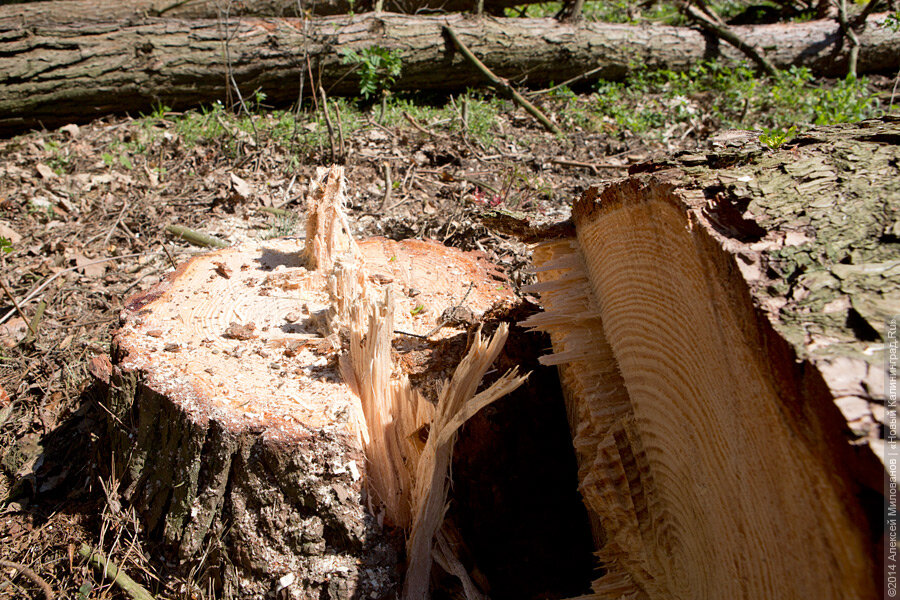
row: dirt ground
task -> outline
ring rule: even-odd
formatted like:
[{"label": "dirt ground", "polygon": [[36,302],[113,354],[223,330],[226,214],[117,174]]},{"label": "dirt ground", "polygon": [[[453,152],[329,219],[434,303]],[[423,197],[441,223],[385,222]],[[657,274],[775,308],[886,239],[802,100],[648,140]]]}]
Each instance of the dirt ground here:
[{"label": "dirt ground", "polygon": [[[0,598],[41,598],[41,585],[56,598],[125,598],[78,554],[83,543],[100,550],[159,598],[199,598],[208,596],[193,583],[192,574],[160,559],[160,550],[141,536],[139,520],[119,500],[105,440],[106,422],[87,365],[92,357],[106,353],[125,298],[149,287],[199,248],[165,232],[168,225],[182,225],[236,244],[243,240],[302,233],[302,219],[277,214],[279,209],[299,213],[310,174],[331,160],[328,144],[306,151],[292,167],[291,150],[269,138],[192,144],[181,138],[174,123],[178,116],[170,114],[153,122],[155,135],[142,151],[123,158],[114,151],[146,135],[146,123],[120,117],[0,141],[0,232],[12,245],[0,254],[0,281],[4,284],[0,330],[0,497],[11,500],[0,504]],[[490,149],[462,134],[430,133],[427,124],[384,127],[373,122],[345,139],[345,150],[351,219],[358,236],[433,238],[458,248],[483,250],[518,283],[526,280],[527,248],[485,227],[479,217],[485,211],[503,207],[548,221],[566,218],[569,204],[589,185],[625,175],[628,166],[698,142],[690,135],[666,147],[600,133],[573,132],[564,141],[544,132],[520,111],[499,115],[501,134]],[[385,193],[385,165],[390,171],[389,195]]]}]

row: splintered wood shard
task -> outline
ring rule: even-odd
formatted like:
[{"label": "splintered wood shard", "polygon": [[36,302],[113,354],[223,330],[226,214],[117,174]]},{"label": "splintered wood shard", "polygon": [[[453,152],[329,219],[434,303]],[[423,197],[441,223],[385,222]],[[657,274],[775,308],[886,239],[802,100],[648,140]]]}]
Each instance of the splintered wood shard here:
[{"label": "splintered wood shard", "polygon": [[[449,470],[456,433],[462,424],[482,408],[516,389],[524,382],[525,377],[519,377],[515,370],[508,372],[483,392],[475,393],[485,373],[500,353],[508,335],[508,327],[504,322],[489,341],[482,340],[480,328],[467,355],[459,365],[450,381],[444,384],[435,412],[428,439],[417,463],[412,499],[413,519],[408,547],[408,566],[403,594],[405,600],[428,599],[434,540],[443,520],[450,481]],[[448,547],[441,544],[439,551],[442,555]]]},{"label": "splintered wood shard", "polygon": [[[296,574],[298,595],[320,597],[334,589],[348,590],[345,597],[390,598],[398,586],[396,562],[400,548],[388,549],[399,537],[385,535],[382,525],[398,527],[418,541],[428,555],[440,519],[421,525],[420,506],[435,481],[437,502],[445,503],[446,463],[426,467],[422,457],[450,451],[452,428],[520,379],[510,375],[476,395],[485,360],[479,336],[472,358],[464,359],[463,343],[444,353],[439,365],[431,364],[432,344],[469,335],[466,327],[450,323],[425,340],[445,311],[463,302],[477,320],[492,308],[515,301],[513,290],[482,255],[459,251],[431,241],[353,240],[344,210],[343,168],[318,169],[309,187],[306,242],[288,239],[253,242],[192,258],[156,287],[129,300],[114,340],[112,364],[96,371],[107,373],[109,422],[125,499],[135,507],[147,531],[164,539],[185,560],[197,558],[219,539],[245,584],[234,596],[264,596],[274,581],[288,573]],[[436,411],[438,386],[449,376],[446,361],[461,361],[470,381],[450,383],[452,414]],[[443,547],[442,562],[459,575],[458,566]],[[499,333],[488,346],[494,355],[505,336]]]},{"label": "splintered wood shard", "polygon": [[[443,538],[437,536],[443,521],[449,486],[450,462],[457,429],[478,411],[519,387],[526,380],[513,370],[505,374],[484,391],[476,393],[484,374],[500,353],[508,335],[508,326],[504,322],[488,342],[483,341],[480,327],[470,348],[449,381],[443,382],[436,407],[429,403],[411,384],[403,373],[396,374],[391,358],[391,345],[395,328],[394,287],[389,283],[378,285],[384,278],[372,278],[359,258],[366,256],[352,242],[348,243],[339,234],[337,243],[315,243],[316,264],[333,266],[328,285],[332,295],[331,326],[337,335],[345,327],[349,334],[348,350],[341,358],[341,372],[360,401],[370,488],[383,507],[388,520],[408,532],[407,569],[403,597],[410,600],[428,599],[433,552],[459,577],[472,600],[480,595]],[[316,230],[307,229],[308,236],[314,240],[334,238],[342,229],[342,179],[329,176],[322,198],[326,205],[323,211],[320,202],[310,202],[317,216]],[[420,297],[437,283],[434,277],[417,284],[415,296]],[[427,424],[428,436],[424,446],[416,442],[417,435]],[[472,279],[473,288],[485,282]],[[468,298],[472,290],[467,288],[464,296]]]},{"label": "splintered wood shard", "polygon": [[316,175],[311,181],[307,197],[306,243],[304,252],[309,268],[325,273],[330,272],[335,256],[352,255],[359,258],[359,250],[352,236],[344,210],[344,177],[343,170],[335,167],[330,168],[318,167]]},{"label": "splintered wood shard", "polygon": [[[884,345],[873,343],[885,315],[900,312],[900,273],[891,239],[880,237],[900,212],[899,178],[871,174],[896,172],[900,124],[874,121],[865,124],[817,130],[803,146],[765,152],[754,142],[708,160],[692,156],[658,174],[637,176],[588,191],[573,207],[574,237],[549,239],[534,247],[535,286],[546,310],[524,324],[550,333],[553,349],[542,361],[559,366],[579,467],[580,492],[592,518],[598,557],[605,572],[594,584],[594,599],[797,598],[878,598],[876,583],[885,471],[877,456],[883,444],[873,423],[838,408],[885,403],[880,367]],[[773,272],[794,278],[790,297],[774,297],[781,284]]]}]

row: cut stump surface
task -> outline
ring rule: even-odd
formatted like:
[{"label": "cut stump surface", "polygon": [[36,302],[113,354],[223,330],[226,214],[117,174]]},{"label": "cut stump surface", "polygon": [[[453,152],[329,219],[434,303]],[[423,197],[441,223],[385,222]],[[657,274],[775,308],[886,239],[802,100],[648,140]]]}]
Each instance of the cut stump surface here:
[{"label": "cut stump surface", "polygon": [[[365,419],[353,389],[342,381],[341,357],[354,336],[336,321],[336,271],[308,268],[312,252],[301,239],[279,239],[224,249],[192,258],[154,288],[129,300],[114,340],[112,364],[94,371],[109,371],[110,426],[125,498],[136,506],[150,535],[162,537],[184,562],[201,559],[240,576],[218,579],[242,584],[234,593],[248,598],[274,591],[280,578],[293,574],[296,598],[381,598],[394,590],[400,579],[402,535],[392,537],[378,517],[378,500],[365,485],[370,464],[364,453]],[[418,361],[395,361],[400,372],[407,363],[417,368],[424,397],[446,373],[443,362],[427,376],[433,343],[468,332],[472,323],[446,318],[462,305],[476,322],[488,309],[513,300],[512,287],[478,254],[451,249],[430,241],[394,241],[378,238],[351,245],[367,288],[393,297],[394,351],[418,355]]]}]

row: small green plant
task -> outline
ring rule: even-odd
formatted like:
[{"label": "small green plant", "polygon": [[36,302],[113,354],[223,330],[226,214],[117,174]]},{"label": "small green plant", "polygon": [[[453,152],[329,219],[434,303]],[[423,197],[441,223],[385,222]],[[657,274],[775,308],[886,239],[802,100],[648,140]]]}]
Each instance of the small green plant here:
[{"label": "small green plant", "polygon": [[776,149],[780,147],[789,140],[792,139],[796,131],[796,126],[792,126],[787,130],[766,128],[761,134],[759,138],[760,142],[773,149]]},{"label": "small green plant", "polygon": [[0,252],[7,253],[13,252],[14,248],[11,241],[7,237],[0,236]]},{"label": "small green plant", "polygon": [[159,102],[153,106],[152,112],[147,116],[152,119],[161,120],[165,118],[167,113],[172,111],[171,107],[169,107]]},{"label": "small green plant", "polygon": [[299,219],[297,215],[291,213],[289,214],[278,214],[274,222],[270,227],[261,237],[264,240],[288,236],[295,233],[295,229]]},{"label": "small green plant", "polygon": [[47,163],[56,174],[61,176],[70,168],[70,157],[67,151],[63,149],[59,142],[52,140],[46,142],[47,148],[51,151],[51,155],[47,162]]},{"label": "small green plant", "polygon": [[366,100],[376,94],[389,90],[394,84],[402,69],[402,58],[399,50],[391,50],[378,46],[371,46],[358,51],[347,49],[343,51],[342,63],[356,66],[360,76],[360,92]]},{"label": "small green plant", "polygon": [[888,15],[883,23],[883,26],[895,32],[900,31],[900,11],[896,11]]}]

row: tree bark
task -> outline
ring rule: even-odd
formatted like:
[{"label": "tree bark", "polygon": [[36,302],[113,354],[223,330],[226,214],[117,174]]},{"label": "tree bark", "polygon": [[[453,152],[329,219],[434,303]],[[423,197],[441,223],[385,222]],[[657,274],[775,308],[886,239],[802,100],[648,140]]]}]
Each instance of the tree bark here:
[{"label": "tree bark", "polygon": [[[212,0],[189,0],[185,2],[174,0],[140,0],[124,3],[103,2],[99,3],[86,0],[46,0],[38,2],[0,5],[0,21],[10,19],[24,27],[40,24],[117,21],[136,22],[158,17],[185,19],[211,19],[246,16],[261,17],[302,17],[309,14],[321,16],[370,12],[376,7],[374,0],[313,0],[301,2],[294,0],[255,0],[240,2],[225,3]],[[475,0],[386,0],[383,6],[384,11],[409,14],[425,12],[475,12]],[[490,14],[502,15],[504,8],[537,2],[539,0],[487,0],[484,10]]]},{"label": "tree bark", "polygon": [[[432,241],[371,239],[357,244],[349,237],[342,209],[342,170],[320,172],[311,187],[306,243],[290,239],[247,244],[200,255],[180,266],[167,280],[128,302],[113,343],[112,362],[95,359],[91,371],[108,386],[109,427],[122,497],[136,509],[148,534],[164,541],[184,564],[203,564],[202,578],[218,583],[230,597],[261,597],[289,580],[293,598],[393,598],[401,577],[404,539],[409,535],[429,550],[443,522],[447,472],[455,429],[480,407],[519,385],[522,379],[506,375],[482,394],[473,393],[505,342],[504,324],[488,344],[476,334],[470,350],[465,344],[471,323],[445,318],[447,309],[464,307],[471,320],[481,320],[488,309],[513,303],[513,291],[480,255],[448,248]],[[428,582],[431,565],[429,561],[417,571]],[[436,514],[426,513],[424,505],[440,507]]]},{"label": "tree bark", "polygon": [[[460,15],[433,17],[367,14],[304,21],[293,19],[202,20],[198,21],[159,20],[133,25],[126,22],[73,25],[45,24],[22,29],[15,23],[0,21],[0,133],[86,120],[113,113],[148,111],[158,102],[179,110],[224,98],[227,72],[247,96],[257,89],[265,92],[269,101],[282,104],[297,101],[300,79],[312,71],[330,94],[357,95],[360,83],[352,67],[341,63],[341,51],[376,45],[400,51],[404,68],[394,90],[456,90],[483,83],[481,76],[441,34],[441,27],[451,25],[461,39],[495,74],[534,86],[562,80],[600,68],[596,76],[612,80],[624,77],[633,65],[682,71],[704,59],[741,60],[740,52],[691,28],[590,23],[563,24],[551,19],[473,19]],[[822,75],[841,75],[845,70],[848,51],[842,43],[838,25],[829,21],[734,28],[747,43],[764,49],[775,66],[803,65]],[[900,64],[900,38],[881,25],[884,15],[871,17],[860,37],[859,73],[896,69]]]},{"label": "tree bark", "polygon": [[639,167],[627,180],[590,189],[574,206],[572,222],[534,250],[545,313],[531,318],[530,325],[550,332],[555,352],[543,361],[560,367],[580,469],[581,492],[593,519],[598,554],[608,572],[594,583],[595,597],[688,598],[876,598],[884,525],[884,440],[886,320],[900,313],[897,222],[900,211],[900,121],[888,118],[813,130],[778,149],[767,148],[750,131],[721,137],[717,151]]}]

